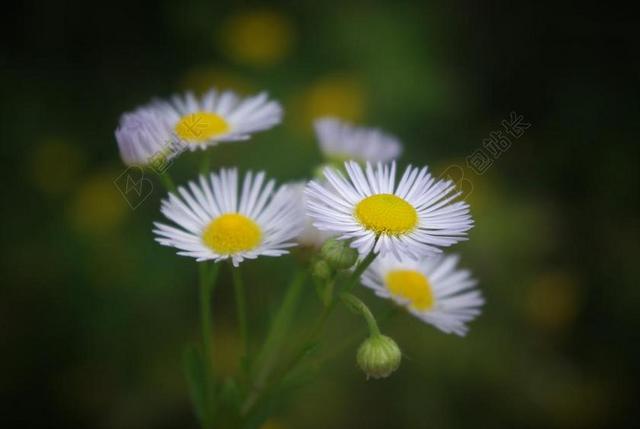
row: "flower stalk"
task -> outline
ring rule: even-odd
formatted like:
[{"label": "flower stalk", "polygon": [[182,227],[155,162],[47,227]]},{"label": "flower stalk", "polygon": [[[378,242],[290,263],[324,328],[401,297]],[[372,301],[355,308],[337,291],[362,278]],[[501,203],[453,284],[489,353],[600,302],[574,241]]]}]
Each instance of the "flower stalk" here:
[{"label": "flower stalk", "polygon": [[350,293],[343,292],[340,296],[341,301],[353,312],[361,316],[365,319],[369,331],[369,335],[372,337],[380,334],[380,330],[374,316],[365,303],[358,298],[354,295]]},{"label": "flower stalk", "polygon": [[168,171],[165,171],[160,174],[159,175],[161,181],[168,192],[176,192],[176,187]]},{"label": "flower stalk", "polygon": [[235,267],[231,267],[233,281],[236,305],[236,310],[240,334],[243,346],[242,360],[246,363],[247,358],[249,354],[249,336],[246,311],[246,298],[244,285],[239,267]]}]

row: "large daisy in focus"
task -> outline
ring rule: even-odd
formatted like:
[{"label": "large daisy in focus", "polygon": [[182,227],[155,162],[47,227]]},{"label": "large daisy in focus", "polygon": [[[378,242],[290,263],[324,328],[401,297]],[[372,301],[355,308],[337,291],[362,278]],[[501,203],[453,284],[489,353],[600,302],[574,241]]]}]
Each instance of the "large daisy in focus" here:
[{"label": "large daisy in focus", "polygon": [[385,165],[380,164],[375,168],[368,162],[364,171],[356,161],[345,162],[347,178],[339,170],[328,167],[323,170],[327,181],[325,185],[311,180],[306,189],[308,199],[307,208],[308,214],[315,219],[314,225],[321,230],[337,234],[341,239],[353,239],[351,245],[364,255],[374,250],[382,256],[393,254],[399,258],[408,257],[414,258],[441,252],[441,247],[446,247],[466,239],[466,233],[473,225],[468,205],[463,201],[455,201],[460,194],[452,181],[439,180],[431,176],[426,167],[421,169],[408,166],[396,186],[396,162]]},{"label": "large daisy in focus", "polygon": [[363,285],[372,289],[379,296],[391,299],[408,310],[411,314],[445,332],[464,336],[468,330],[467,324],[480,314],[484,299],[469,271],[455,268],[460,258],[456,255],[438,256],[416,260],[408,260],[398,261],[395,257],[378,258],[365,272],[362,278]]},{"label": "large daisy in focus", "polygon": [[188,187],[179,187],[176,194],[171,193],[162,201],[161,211],[175,226],[156,222],[154,232],[159,243],[179,249],[178,254],[195,258],[199,261],[230,259],[235,267],[245,259],[253,259],[259,256],[278,256],[288,253],[286,249],[295,245],[295,239],[302,227],[303,214],[292,195],[292,191],[284,185],[274,192],[275,182],[271,180],[265,184],[265,174],[261,172],[254,175],[250,172],[246,174],[242,186],[242,191],[238,194],[238,174],[236,169],[223,169],[218,173],[200,177],[198,182],[189,182]]}]

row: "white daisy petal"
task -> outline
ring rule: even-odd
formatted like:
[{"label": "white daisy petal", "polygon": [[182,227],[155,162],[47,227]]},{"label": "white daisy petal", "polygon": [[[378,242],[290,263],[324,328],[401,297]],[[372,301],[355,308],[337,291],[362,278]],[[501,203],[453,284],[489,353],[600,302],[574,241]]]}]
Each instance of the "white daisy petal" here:
[{"label": "white daisy petal", "polygon": [[376,238],[375,251],[384,256],[391,254],[401,257],[418,258],[442,252],[441,248],[450,246],[466,239],[466,233],[473,225],[468,205],[461,201],[453,201],[459,196],[451,183],[434,179],[425,168],[420,169],[408,166],[396,187],[396,164],[378,164],[375,168],[368,162],[364,169],[356,162],[345,162],[347,177],[334,168],[325,168],[324,172],[327,182],[312,181],[306,186],[307,214],[314,219],[313,225],[319,229],[343,239],[354,239],[351,244],[364,256],[373,246],[373,241],[359,239],[364,235]]},{"label": "white daisy petal", "polygon": [[178,152],[172,149],[173,136],[164,123],[163,110],[150,106],[143,106],[132,112],[125,113],[121,116],[118,127],[114,133],[118,144],[121,157],[125,164],[131,166],[146,166],[156,162],[163,162],[175,156]]},{"label": "white daisy petal", "polygon": [[333,234],[322,231],[313,225],[313,219],[305,213],[307,202],[307,197],[305,192],[306,182],[294,182],[287,185],[292,191],[293,197],[299,209],[304,215],[303,227],[296,239],[296,240],[300,246],[319,249],[327,239],[331,238]]},{"label": "white daisy petal", "polygon": [[315,121],[314,126],[321,150],[326,157],[334,159],[352,159],[362,162],[387,162],[399,157],[403,149],[397,138],[374,128],[358,127],[335,118],[325,117]]},{"label": "white daisy petal", "polygon": [[376,295],[391,300],[407,309],[411,314],[445,332],[464,336],[468,330],[467,324],[478,316],[484,303],[484,299],[480,291],[475,288],[476,280],[472,278],[469,271],[456,269],[459,258],[455,255],[440,255],[416,260],[407,259],[401,260],[391,257],[378,257],[362,276],[362,284],[373,290]]},{"label": "white daisy petal", "polygon": [[169,159],[187,149],[192,150],[203,149],[221,142],[229,142],[247,140],[253,133],[271,128],[281,122],[283,113],[279,103],[268,99],[266,93],[243,99],[231,91],[219,92],[212,88],[199,98],[191,92],[172,96],[168,101],[156,99],[133,112],[122,114],[116,136],[122,159],[128,165],[144,166],[150,164],[159,154]]},{"label": "white daisy petal", "polygon": [[161,211],[175,226],[155,222],[153,231],[159,244],[179,249],[178,254],[195,258],[199,261],[210,260],[219,261],[229,259],[236,266],[246,259],[254,259],[260,256],[278,256],[288,253],[287,249],[295,245],[295,240],[303,227],[304,209],[296,200],[296,191],[284,186],[274,192],[274,181],[269,181],[263,189],[264,173],[254,175],[250,172],[246,174],[241,188],[242,192],[238,195],[239,184],[237,169],[221,169],[217,174],[213,173],[207,178],[201,176],[197,182],[191,182],[185,187],[179,187],[176,195],[171,193],[161,202]]}]

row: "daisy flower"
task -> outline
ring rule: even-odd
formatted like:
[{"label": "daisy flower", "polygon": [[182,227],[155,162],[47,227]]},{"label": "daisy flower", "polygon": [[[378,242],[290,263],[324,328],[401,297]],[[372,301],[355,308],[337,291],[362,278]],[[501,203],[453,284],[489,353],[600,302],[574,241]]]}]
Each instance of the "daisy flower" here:
[{"label": "daisy flower", "polygon": [[400,259],[404,256],[415,258],[441,252],[441,247],[446,247],[466,239],[466,233],[473,225],[468,206],[464,201],[454,201],[459,195],[453,182],[435,179],[428,173],[427,166],[421,169],[408,166],[396,187],[396,162],[387,165],[378,164],[376,169],[368,162],[364,171],[357,162],[350,161],[345,163],[347,178],[338,170],[330,167],[323,169],[328,183],[323,185],[315,181],[309,183],[306,190],[308,199],[307,208],[308,214],[315,219],[314,225],[319,229],[337,234],[342,239],[353,239],[351,246],[357,249],[362,256],[374,250],[382,256],[392,253]]},{"label": "daisy flower", "polygon": [[303,227],[297,237],[296,240],[299,245],[305,247],[309,247],[319,249],[324,243],[328,239],[333,235],[325,231],[321,231],[313,225],[313,219],[306,214],[307,197],[305,193],[306,182],[295,182],[288,185],[292,191],[292,195],[296,202],[303,217]]},{"label": "daisy flower", "polygon": [[131,112],[125,113],[121,116],[118,127],[114,133],[118,144],[121,157],[125,164],[131,166],[147,166],[159,157],[171,158],[179,152],[171,150],[172,135],[166,127],[159,109],[147,106]]},{"label": "daisy flower", "polygon": [[220,92],[212,88],[201,97],[197,97],[191,92],[173,96],[170,101],[156,101],[151,104],[162,110],[166,124],[179,140],[183,142],[190,150],[202,149],[220,142],[247,140],[253,132],[269,129],[281,122],[283,112],[279,103],[268,99],[267,93],[263,93],[243,99],[231,91]]},{"label": "daisy flower", "polygon": [[300,210],[289,188],[283,186],[274,192],[275,183],[272,179],[265,184],[265,175],[262,171],[254,175],[250,172],[246,173],[242,186],[242,191],[238,195],[238,174],[235,169],[222,169],[218,174],[211,173],[209,177],[201,176],[198,182],[189,182],[187,187],[179,187],[175,195],[171,193],[162,201],[161,212],[178,227],[156,222],[154,232],[156,236],[156,241],[163,245],[177,248],[179,255],[194,257],[197,261],[230,259],[235,267],[245,259],[253,259],[259,256],[278,256],[288,253],[286,249],[295,245],[294,241],[302,226],[301,221],[304,215]]},{"label": "daisy flower", "polygon": [[335,118],[325,117],[315,121],[314,126],[321,150],[326,157],[332,159],[337,159],[341,161],[351,159],[361,162],[387,162],[398,158],[402,151],[402,146],[397,138],[374,128],[358,127]]},{"label": "daisy flower", "polygon": [[407,260],[399,261],[393,257],[379,258],[363,273],[362,284],[374,290],[375,294],[381,297],[388,298],[403,306],[413,315],[444,332],[464,336],[468,330],[467,324],[480,314],[484,300],[480,291],[475,287],[477,283],[468,270],[455,269],[460,258],[456,255],[438,256],[416,260]]}]

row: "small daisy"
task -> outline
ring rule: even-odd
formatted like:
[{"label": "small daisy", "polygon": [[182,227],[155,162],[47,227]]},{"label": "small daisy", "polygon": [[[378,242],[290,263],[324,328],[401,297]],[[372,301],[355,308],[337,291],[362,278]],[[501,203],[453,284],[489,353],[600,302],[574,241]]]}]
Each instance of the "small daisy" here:
[{"label": "small daisy", "polygon": [[418,260],[404,260],[400,262],[395,257],[378,258],[363,274],[362,283],[375,291],[378,296],[391,299],[403,306],[412,314],[446,333],[452,333],[463,336],[469,331],[466,324],[477,317],[484,302],[481,292],[475,287],[477,283],[468,270],[455,269],[460,257],[456,255],[439,255]]},{"label": "small daisy", "polygon": [[148,106],[139,108],[132,112],[125,113],[121,116],[118,127],[114,133],[118,144],[121,157],[125,164],[131,166],[146,166],[154,162],[158,157],[170,158],[179,152],[171,150],[172,135],[165,126],[160,109]]},{"label": "small daisy", "polygon": [[306,190],[308,198],[307,210],[309,215],[315,219],[314,225],[319,229],[337,234],[342,239],[353,239],[352,245],[362,256],[373,250],[382,256],[392,253],[398,257],[407,256],[415,258],[441,252],[441,247],[446,247],[466,239],[466,233],[473,225],[468,206],[464,201],[453,202],[460,195],[452,181],[437,180],[429,174],[426,167],[419,169],[408,166],[396,187],[396,162],[385,165],[380,164],[375,168],[368,162],[364,171],[356,161],[345,162],[348,179],[337,169],[328,167],[323,170],[328,183],[324,185],[311,180]]},{"label": "small daisy", "polygon": [[327,117],[319,119],[314,122],[315,131],[323,154],[328,158],[342,161],[351,159],[361,162],[387,162],[398,158],[402,151],[402,147],[398,139],[377,129],[362,127],[357,127],[351,124],[334,118]]},{"label": "small daisy", "polygon": [[267,93],[261,93],[257,95],[245,98],[240,97],[231,91],[219,92],[215,89],[211,89],[199,98],[190,92],[172,97],[169,102],[159,100],[151,104],[156,107],[163,110],[166,123],[177,139],[185,143],[188,148],[192,150],[205,148],[220,142],[247,140],[251,133],[269,129],[281,122],[283,112],[279,103],[268,99]]},{"label": "small daisy", "polygon": [[303,227],[297,237],[296,240],[300,246],[318,249],[323,245],[326,240],[332,237],[332,234],[317,229],[313,224],[313,219],[306,214],[307,197],[305,193],[306,182],[295,182],[287,185],[291,188],[293,197],[299,205],[299,209],[304,218],[303,223]]},{"label": "small daisy", "polygon": [[155,222],[156,240],[162,245],[174,247],[180,250],[177,254],[193,257],[200,261],[212,259],[218,261],[230,258],[235,267],[245,259],[253,259],[259,256],[279,256],[289,252],[285,249],[295,245],[294,241],[302,226],[301,221],[304,214],[300,210],[289,188],[284,186],[274,192],[275,181],[271,180],[265,185],[265,174],[261,172],[254,175],[250,172],[246,174],[240,195],[238,195],[238,174],[236,169],[223,169],[217,174],[212,173],[209,177],[200,176],[198,183],[190,182],[187,187],[179,187],[176,194],[171,193],[162,201],[161,212],[179,228]]}]

